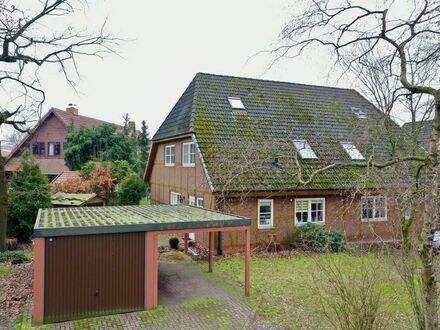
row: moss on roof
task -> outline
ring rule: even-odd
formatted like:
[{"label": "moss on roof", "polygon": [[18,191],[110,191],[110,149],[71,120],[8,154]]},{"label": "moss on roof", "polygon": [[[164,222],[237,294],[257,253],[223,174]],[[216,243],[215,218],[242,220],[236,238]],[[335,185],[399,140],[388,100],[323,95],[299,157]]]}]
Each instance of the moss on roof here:
[{"label": "moss on roof", "polygon": [[98,207],[89,208],[85,207],[77,208],[58,208],[40,209],[34,228],[34,236],[62,236],[128,232],[144,231],[203,228],[250,225],[250,219],[222,213],[205,209],[188,206],[154,205],[146,206],[120,206]]},{"label": "moss on roof", "polygon": [[69,193],[57,192],[51,196],[53,206],[60,206],[58,205],[65,206],[80,206],[82,205],[93,198],[97,196],[95,193]]}]

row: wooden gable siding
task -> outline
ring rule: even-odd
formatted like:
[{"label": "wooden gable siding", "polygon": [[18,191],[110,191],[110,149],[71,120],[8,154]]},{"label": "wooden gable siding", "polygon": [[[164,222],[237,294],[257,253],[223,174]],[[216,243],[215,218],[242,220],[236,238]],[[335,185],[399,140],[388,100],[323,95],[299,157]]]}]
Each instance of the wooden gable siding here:
[{"label": "wooden gable siding", "polygon": [[[191,138],[184,138],[182,139],[177,139],[164,142],[157,142],[151,174],[149,176],[149,182],[151,194],[151,201],[155,204],[169,204],[171,192],[181,193],[184,199],[183,204],[188,204],[190,195],[204,199],[204,205],[206,208],[215,209],[215,202],[212,194],[210,190],[208,181],[204,171],[198,151],[196,150],[195,167],[184,167],[182,164],[182,157],[183,143],[192,141]],[[172,167],[165,166],[165,145],[175,145],[175,165]]]}]

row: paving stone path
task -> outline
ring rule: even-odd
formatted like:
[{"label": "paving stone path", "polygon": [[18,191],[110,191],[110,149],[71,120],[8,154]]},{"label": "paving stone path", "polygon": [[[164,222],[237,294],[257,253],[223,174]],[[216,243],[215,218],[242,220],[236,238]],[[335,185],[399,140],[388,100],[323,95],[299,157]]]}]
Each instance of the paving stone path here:
[{"label": "paving stone path", "polygon": [[79,321],[59,323],[52,327],[62,330],[77,329],[189,329],[193,330],[218,329],[271,329],[265,320],[255,314],[252,308],[246,303],[213,283],[193,265],[186,263],[168,263],[160,262],[159,267],[159,307],[153,310],[115,315]]}]

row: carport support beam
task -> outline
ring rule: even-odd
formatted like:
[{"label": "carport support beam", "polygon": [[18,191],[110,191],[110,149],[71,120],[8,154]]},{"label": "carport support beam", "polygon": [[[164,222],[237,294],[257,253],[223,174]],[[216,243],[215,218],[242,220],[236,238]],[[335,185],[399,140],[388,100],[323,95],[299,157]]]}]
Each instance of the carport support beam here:
[{"label": "carport support beam", "polygon": [[251,259],[250,252],[250,228],[249,228],[245,230],[246,241],[245,252],[245,295],[248,296],[250,295],[250,257]]},{"label": "carport support beam", "polygon": [[214,241],[213,232],[209,232],[209,260],[208,258],[209,263],[209,267],[208,272],[212,272],[213,270],[213,259]]},{"label": "carport support beam", "polygon": [[33,305],[33,319],[32,323],[35,325],[39,325],[43,324],[44,318],[44,281],[45,273],[44,275],[45,245],[45,237],[36,237],[34,240],[34,279],[33,288],[34,292]]},{"label": "carport support beam", "polygon": [[146,264],[145,265],[145,309],[152,309],[156,308],[158,303],[157,300],[158,296],[157,292],[158,288],[158,235],[154,232],[146,232],[145,257]]}]

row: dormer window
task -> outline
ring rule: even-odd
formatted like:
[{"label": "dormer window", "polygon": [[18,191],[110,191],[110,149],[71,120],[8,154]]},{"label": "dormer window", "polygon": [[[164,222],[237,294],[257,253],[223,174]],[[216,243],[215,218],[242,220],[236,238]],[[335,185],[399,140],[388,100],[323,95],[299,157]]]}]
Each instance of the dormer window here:
[{"label": "dormer window", "polygon": [[354,107],[351,107],[351,111],[360,119],[366,119],[367,117],[367,115],[362,109]]},{"label": "dormer window", "polygon": [[228,100],[230,105],[232,109],[240,109],[244,110],[245,108],[245,107],[240,97],[228,97]]},{"label": "dormer window", "polygon": [[350,157],[353,160],[364,160],[364,158],[363,156],[353,143],[349,142],[341,142],[341,144],[345,151]]},{"label": "dormer window", "polygon": [[317,157],[315,153],[311,147],[306,140],[293,140],[292,142],[300,155],[302,159],[317,159]]}]

